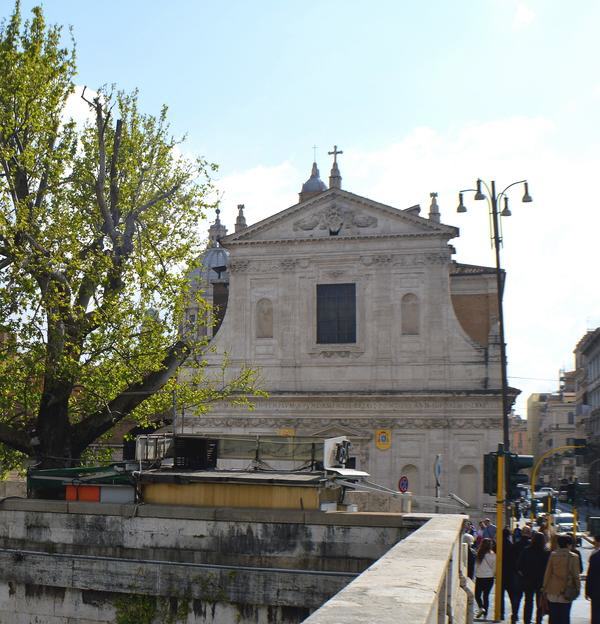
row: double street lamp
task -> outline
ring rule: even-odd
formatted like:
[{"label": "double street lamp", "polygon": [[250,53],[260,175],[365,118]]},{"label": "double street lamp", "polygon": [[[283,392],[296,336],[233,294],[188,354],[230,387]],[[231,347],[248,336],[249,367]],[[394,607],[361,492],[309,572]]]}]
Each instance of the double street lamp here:
[{"label": "double street lamp", "polygon": [[[524,193],[522,197],[522,202],[527,203],[533,202],[529,192],[527,180],[522,180],[512,183],[503,189],[500,193],[496,193],[496,184],[493,179],[489,185],[478,178],[475,189],[464,189],[459,192],[459,203],[457,213],[463,213],[467,211],[463,201],[464,193],[475,192],[474,199],[478,201],[487,200],[491,222],[491,235],[495,252],[499,332],[501,368],[503,431],[504,452],[510,452],[509,425],[509,417],[510,407],[508,395],[506,348],[504,330],[503,301],[503,283],[500,256],[500,249],[502,240],[499,216],[508,217],[512,214],[509,207],[509,199],[506,191],[519,184],[524,184]],[[503,202],[504,206],[500,213],[498,206]],[[487,192],[487,196],[482,190],[482,186]]]},{"label": "double street lamp", "polygon": [[[491,181],[490,186],[478,178],[475,189],[466,189],[459,192],[459,204],[456,212],[463,213],[467,211],[463,201],[464,193],[475,192],[474,200],[487,200],[491,222],[493,244],[495,251],[500,352],[501,366],[502,400],[503,445],[499,445],[497,457],[497,488],[496,511],[496,525],[499,536],[496,553],[495,612],[494,619],[499,622],[503,589],[502,579],[504,555],[502,533],[504,525],[503,518],[506,501],[505,466],[505,459],[510,458],[509,419],[510,408],[508,396],[506,349],[504,333],[503,300],[503,284],[500,257],[500,249],[502,241],[499,216],[506,217],[511,216],[508,199],[507,190],[519,184],[524,184],[524,194],[521,201],[528,203],[532,201],[526,180],[520,180],[509,185],[497,194],[495,181]],[[499,214],[498,205],[503,202],[503,208]],[[487,190],[487,197],[482,190],[482,185]]]}]

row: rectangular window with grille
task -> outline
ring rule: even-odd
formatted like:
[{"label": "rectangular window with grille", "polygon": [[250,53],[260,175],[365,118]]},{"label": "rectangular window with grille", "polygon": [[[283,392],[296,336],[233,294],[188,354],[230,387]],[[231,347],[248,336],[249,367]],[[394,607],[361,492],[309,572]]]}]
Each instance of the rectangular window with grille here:
[{"label": "rectangular window with grille", "polygon": [[356,288],[354,283],[346,284],[317,284],[317,343],[325,344],[356,343]]}]

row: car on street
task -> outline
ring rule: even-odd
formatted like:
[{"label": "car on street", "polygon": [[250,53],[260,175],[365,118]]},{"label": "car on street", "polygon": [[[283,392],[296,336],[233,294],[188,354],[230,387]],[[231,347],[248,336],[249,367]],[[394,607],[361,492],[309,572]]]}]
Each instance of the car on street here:
[{"label": "car on street", "polygon": [[[569,512],[561,512],[556,514],[554,518],[554,522],[556,529],[557,533],[563,533],[572,534],[574,526],[574,515]],[[579,522],[577,522],[576,533],[577,533],[577,537],[576,541],[579,546],[581,543],[581,537],[579,534],[581,531],[581,526]]]}]

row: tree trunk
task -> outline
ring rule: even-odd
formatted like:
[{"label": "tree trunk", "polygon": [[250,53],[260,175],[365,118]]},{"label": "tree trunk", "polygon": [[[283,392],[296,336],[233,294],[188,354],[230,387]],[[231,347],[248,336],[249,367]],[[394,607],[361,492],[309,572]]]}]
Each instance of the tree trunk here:
[{"label": "tree trunk", "polygon": [[73,385],[68,381],[47,380],[45,384],[44,391],[41,398],[36,430],[36,434],[39,444],[36,448],[36,454],[41,463],[39,468],[64,468],[71,467],[80,459],[73,456],[71,449],[71,436],[72,432],[69,420],[68,405]]}]

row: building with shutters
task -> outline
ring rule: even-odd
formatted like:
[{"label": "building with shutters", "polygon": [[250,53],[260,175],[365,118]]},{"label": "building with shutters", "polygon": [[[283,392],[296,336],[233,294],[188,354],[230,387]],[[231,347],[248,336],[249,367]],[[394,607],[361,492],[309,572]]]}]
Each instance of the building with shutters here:
[{"label": "building with shutters", "polygon": [[497,297],[495,269],[456,262],[450,241],[458,236],[458,229],[441,223],[435,192],[426,217],[417,205],[402,210],[343,190],[336,152],[328,187],[321,181],[316,163],[295,204],[253,225],[246,226],[241,206],[233,235],[213,227],[210,251],[218,248],[226,259],[226,271],[206,277],[213,288],[227,281],[227,301],[221,300],[222,323],[212,339],[208,363],[216,368],[226,352],[233,370],[242,364],[260,368],[262,386],[270,398],[257,398],[253,412],[236,406],[218,405],[200,419],[188,411],[177,426],[190,433],[333,437],[342,434],[351,438],[358,468],[369,472],[375,482],[396,489],[400,476],[408,476],[410,490],[419,497],[435,495],[434,461],[441,454],[441,495],[453,492],[476,507],[488,498],[482,494],[482,456],[501,442],[501,380],[497,323]]}]

